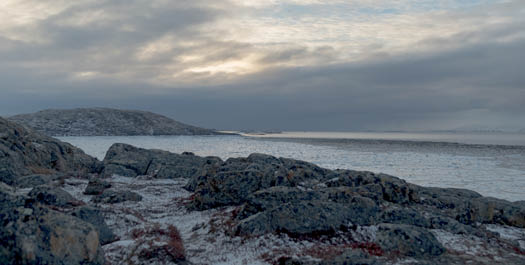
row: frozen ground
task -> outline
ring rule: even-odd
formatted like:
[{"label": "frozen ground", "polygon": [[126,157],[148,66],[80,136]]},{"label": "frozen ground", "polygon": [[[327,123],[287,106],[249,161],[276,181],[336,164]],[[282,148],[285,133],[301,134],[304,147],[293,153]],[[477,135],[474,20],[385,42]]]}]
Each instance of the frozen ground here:
[{"label": "frozen ground", "polygon": [[[154,247],[166,244],[158,234],[172,225],[179,229],[185,249],[185,253],[189,261],[194,264],[272,264],[281,256],[300,257],[315,260],[340,255],[345,248],[361,248],[373,254],[375,250],[367,244],[375,239],[376,226],[360,227],[345,233],[341,233],[332,238],[306,239],[292,239],[285,235],[270,235],[252,238],[229,237],[235,207],[227,207],[204,211],[187,211],[183,205],[191,194],[182,188],[186,181],[182,179],[164,180],[155,180],[140,178],[129,178],[114,176],[106,180],[119,190],[129,190],[140,194],[144,199],[139,202],[127,202],[115,204],[96,204],[102,210],[107,223],[119,237],[119,241],[103,246],[107,260],[112,264],[175,264],[156,252]],[[488,229],[501,235],[487,242],[470,235],[457,235],[439,230],[433,231],[437,238],[461,264],[467,260],[475,261],[479,264],[491,264],[505,262],[512,264],[524,256],[515,253],[525,251],[525,229],[521,229],[494,225],[490,225]],[[82,179],[67,179],[63,188],[75,197],[89,203],[91,196],[82,194],[88,182]],[[393,264],[413,264],[416,260],[398,260],[394,258],[388,260]],[[510,243],[506,240],[518,241],[520,245]]]},{"label": "frozen ground", "polygon": [[340,168],[381,172],[403,178],[409,182],[425,186],[451,187],[475,190],[485,196],[490,196],[514,201],[525,200],[525,146],[481,145],[427,142],[415,142],[400,140],[361,139],[357,140],[348,139],[296,138],[260,138],[232,136],[138,136],[136,137],[64,137],[60,139],[71,143],[102,160],[108,148],[115,142],[131,144],[140,147],[161,149],[178,153],[189,151],[202,156],[212,155],[224,158],[245,156],[255,152],[270,154],[276,156],[305,160],[330,169]]}]

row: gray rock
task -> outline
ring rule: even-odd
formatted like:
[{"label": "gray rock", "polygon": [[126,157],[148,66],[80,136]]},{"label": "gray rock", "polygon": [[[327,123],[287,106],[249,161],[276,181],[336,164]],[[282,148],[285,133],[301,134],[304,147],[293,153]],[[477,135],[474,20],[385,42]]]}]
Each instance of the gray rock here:
[{"label": "gray rock", "polygon": [[246,202],[238,216],[240,218],[244,218],[255,213],[271,209],[286,203],[292,203],[304,201],[313,201],[318,200],[322,201],[339,203],[351,206],[357,203],[372,208],[376,208],[379,212],[379,209],[374,201],[368,198],[362,197],[358,193],[353,192],[351,188],[343,187],[327,188],[316,190],[304,190],[296,187],[277,186],[255,192],[246,198]]},{"label": "gray rock", "polygon": [[88,223],[92,224],[99,234],[99,238],[101,245],[109,244],[119,239],[107,225],[104,220],[104,218],[101,213],[99,209],[89,206],[83,206],[77,208],[73,211],[70,214]]},{"label": "gray rock", "polygon": [[368,225],[373,224],[380,210],[377,206],[359,198],[356,198],[351,204],[347,205],[339,203],[320,201],[302,201],[286,203],[272,209],[255,214],[239,222],[235,232],[238,235],[259,235],[274,232],[283,232],[293,236],[314,236],[326,234],[332,234],[339,230],[344,229],[352,225]]},{"label": "gray rock", "polygon": [[103,176],[119,175],[127,177],[135,177],[141,175],[149,175],[158,178],[188,178],[204,174],[208,168],[212,168],[215,165],[222,162],[219,158],[213,157],[200,157],[189,154],[176,154],[159,150],[150,150],[139,148],[125,144],[115,144],[110,147],[104,159],[104,168],[102,172]]},{"label": "gray rock", "polygon": [[107,189],[101,194],[93,197],[91,201],[95,202],[96,203],[107,203],[111,204],[116,203],[120,203],[126,201],[141,201],[143,197],[136,193],[129,191],[120,191],[109,189]]},{"label": "gray rock", "polygon": [[243,219],[259,212],[260,212],[272,209],[286,203],[304,201],[321,200],[325,198],[322,193],[315,191],[304,191],[296,187],[277,186],[262,190],[257,191],[247,197],[247,201],[237,216],[239,219]]},{"label": "gray rock", "polygon": [[42,185],[49,184],[50,184],[53,180],[61,178],[57,175],[48,175],[36,174],[34,175],[30,175],[16,178],[13,184],[15,186],[19,188],[31,188]]},{"label": "gray rock", "polygon": [[419,204],[428,205],[440,209],[452,209],[457,208],[466,201],[482,197],[479,193],[469,190],[464,189],[448,188],[426,187],[418,187],[415,195],[413,196],[412,201]]},{"label": "gray rock", "polygon": [[341,186],[352,187],[357,187],[359,192],[364,196],[374,198],[379,198],[386,201],[396,203],[408,204],[414,192],[411,188],[416,186],[410,185],[403,180],[386,174],[376,174],[372,172],[364,171],[342,170],[336,170],[327,177],[329,180],[324,183],[329,187],[337,187]]},{"label": "gray rock", "polygon": [[74,217],[48,209],[21,196],[17,196],[0,186],[0,221],[4,227],[0,231],[0,264],[105,264],[103,251],[100,246],[98,233],[92,225]]},{"label": "gray rock", "polygon": [[300,185],[317,180],[321,180],[331,171],[303,161],[281,158],[260,154],[252,154],[246,158],[230,158],[219,166],[211,171],[207,169],[205,177],[202,175],[193,177],[189,190],[195,188],[195,198],[190,205],[191,208],[198,209],[207,209],[220,206],[229,205],[236,205],[245,202],[248,196],[257,191],[269,188],[275,186],[282,186],[291,187]]},{"label": "gray rock", "polygon": [[431,222],[420,213],[414,209],[403,207],[390,207],[380,212],[382,213],[378,216],[378,220],[385,223],[399,224],[403,224],[410,225],[427,228],[431,228]]},{"label": "gray rock", "polygon": [[417,258],[442,255],[445,251],[444,247],[439,243],[432,233],[423,228],[409,225],[397,224],[379,224],[376,236],[376,242],[384,251],[393,251],[402,255]]},{"label": "gray rock", "polygon": [[98,195],[102,193],[105,190],[111,187],[112,186],[111,183],[108,182],[98,178],[96,178],[89,181],[87,186],[84,192],[83,193],[87,195]]},{"label": "gray rock", "polygon": [[430,224],[432,229],[439,229],[447,231],[456,234],[467,234],[476,235],[480,238],[483,234],[479,233],[478,234],[478,230],[471,226],[463,224],[454,219],[448,217],[442,216],[434,216],[429,218]]},{"label": "gray rock", "polygon": [[508,225],[518,227],[525,228],[525,208],[520,207],[508,201],[489,197],[481,197],[470,200],[467,204],[464,204],[465,208],[460,208],[456,216],[457,220],[463,223],[470,224],[477,222],[484,223],[492,223]]},{"label": "gray rock", "polygon": [[64,109],[60,110],[56,109],[45,110],[30,114],[23,114],[10,117],[9,119],[18,123],[25,124],[39,132],[51,136],[113,136],[136,135],[210,135],[223,134],[212,130],[200,128],[182,123],[161,115],[143,111],[110,109],[106,108],[80,108],[76,109]]},{"label": "gray rock", "polygon": [[509,225],[519,227],[525,227],[525,207],[522,207],[518,204],[494,198],[487,197],[483,197],[479,194],[473,191],[461,189],[443,188],[436,188],[420,187],[414,200],[421,208],[427,211],[439,212],[440,214],[454,219],[464,224],[471,225],[478,223],[493,223]]},{"label": "gray rock", "polygon": [[0,180],[11,185],[15,184],[18,177],[36,174],[55,174],[58,172],[66,174],[83,175],[100,170],[101,163],[97,160],[87,155],[81,150],[61,141],[45,136],[23,126],[0,118],[0,159]]},{"label": "gray rock", "polygon": [[43,185],[44,186],[39,186],[34,188],[29,192],[28,196],[41,203],[47,205],[59,207],[63,208],[70,207],[78,206],[84,204],[80,201],[79,201],[67,192],[61,189],[61,188]]},{"label": "gray rock", "polygon": [[17,196],[15,190],[15,188],[3,182],[0,182],[0,205],[5,206],[9,206],[10,204],[14,204],[17,200],[22,198],[21,196]]}]

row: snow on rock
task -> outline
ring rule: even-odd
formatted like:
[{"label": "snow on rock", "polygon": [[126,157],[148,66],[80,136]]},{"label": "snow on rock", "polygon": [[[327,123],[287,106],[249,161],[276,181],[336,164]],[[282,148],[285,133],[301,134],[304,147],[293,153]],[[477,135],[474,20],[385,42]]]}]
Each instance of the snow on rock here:
[{"label": "snow on rock", "polygon": [[[190,211],[186,209],[185,204],[193,194],[183,189],[188,179],[151,179],[145,176],[134,178],[114,176],[104,179],[112,184],[112,189],[135,192],[143,197],[142,201],[129,201],[113,204],[98,203],[94,205],[100,208],[108,225],[120,239],[103,247],[107,261],[111,264],[183,264],[187,262],[191,264],[273,264],[281,257],[298,258],[304,260],[318,261],[340,255],[347,248],[359,248],[373,255],[379,256],[383,254],[368,243],[375,240],[377,226],[358,226],[347,232],[339,231],[335,236],[314,238],[291,238],[285,234],[268,234],[257,237],[232,237],[233,219],[238,210],[237,207],[223,207],[202,211]],[[518,240],[522,251],[525,238],[525,229],[495,225],[488,225],[486,229],[500,235],[488,240],[471,235],[460,235],[436,229],[431,230],[438,240],[447,250],[449,254],[462,257],[461,261],[468,260],[479,261],[480,265],[509,260],[514,261],[524,256],[508,251],[511,240]],[[64,189],[83,202],[90,203],[92,196],[83,194],[89,180],[71,178],[66,180]],[[410,259],[394,259],[387,261],[391,264],[415,264],[418,260]],[[180,240],[174,235],[173,228],[180,236]]]}]

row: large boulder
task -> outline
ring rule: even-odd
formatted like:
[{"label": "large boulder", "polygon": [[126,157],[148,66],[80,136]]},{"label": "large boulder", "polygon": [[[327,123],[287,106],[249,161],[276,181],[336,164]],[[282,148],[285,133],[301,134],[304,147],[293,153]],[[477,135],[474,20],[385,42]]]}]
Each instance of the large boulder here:
[{"label": "large boulder", "polygon": [[518,203],[514,203],[504,200],[488,197],[484,197],[473,191],[463,189],[443,188],[419,187],[417,193],[413,200],[417,205],[418,208],[428,211],[438,212],[442,215],[449,217],[458,221],[463,224],[472,225],[476,223],[492,223],[508,225],[525,228],[525,207]]},{"label": "large boulder", "polygon": [[0,117],[0,180],[8,184],[15,184],[17,178],[22,176],[34,174],[55,174],[59,172],[63,173],[84,174],[98,171],[101,165],[99,161],[94,158],[87,155],[81,150],[67,143],[62,142],[56,139],[37,133],[31,129],[4,119]]},{"label": "large boulder", "polygon": [[92,225],[72,216],[51,210],[30,199],[13,194],[5,185],[0,185],[0,221],[3,227],[0,231],[0,264],[105,264],[104,255],[99,242],[99,235],[97,231]]},{"label": "large boulder", "polygon": [[211,170],[204,171],[205,175],[194,176],[186,187],[189,191],[195,191],[195,195],[190,207],[197,209],[206,209],[228,205],[237,205],[246,202],[247,198],[254,192],[276,186],[294,187],[295,186],[310,186],[323,180],[331,171],[307,162],[284,158],[277,158],[269,155],[259,154],[252,154],[245,158],[230,158],[218,167]]},{"label": "large boulder", "polygon": [[38,202],[46,205],[58,207],[63,208],[78,206],[84,203],[76,199],[70,194],[62,189],[57,187],[42,185],[43,186],[38,186],[34,188],[29,192],[28,196]]},{"label": "large boulder", "polygon": [[339,203],[314,200],[315,201],[300,201],[285,203],[279,206],[266,211],[260,212],[240,221],[235,232],[238,235],[260,235],[275,232],[283,232],[293,236],[316,236],[326,234],[334,234],[335,232],[353,225],[370,225],[375,223],[380,209],[374,204],[360,198],[356,198],[353,202],[347,205]]},{"label": "large boulder", "polygon": [[54,181],[62,178],[64,176],[58,175],[33,174],[35,175],[30,175],[16,178],[13,184],[13,186],[14,186],[18,188],[31,188],[42,185],[50,184]]},{"label": "large boulder", "polygon": [[385,174],[378,174],[366,171],[342,170],[337,170],[330,173],[329,180],[324,183],[329,187],[337,187],[341,186],[350,187],[355,187],[363,196],[370,197],[379,199],[390,202],[404,204],[408,204],[414,192],[413,188],[418,186],[408,184],[408,183],[403,180],[396,177]]},{"label": "large boulder", "polygon": [[432,233],[425,229],[416,226],[397,224],[379,224],[376,236],[376,242],[383,250],[392,252],[393,251],[404,256],[420,258],[420,257],[437,256],[442,255],[445,251],[445,249],[434,236]]},{"label": "large boulder", "polygon": [[[403,207],[393,204],[380,206],[372,199],[361,196],[350,188],[345,187],[325,188],[314,190],[305,190],[295,187],[277,186],[255,192],[247,197],[246,201],[238,211],[236,218],[239,222],[238,233],[243,234],[256,234],[280,231],[293,231],[290,233],[309,234],[317,234],[335,231],[337,227],[343,228],[347,226],[360,225],[367,225],[381,223],[404,224],[427,228],[431,228],[431,221],[416,210],[407,207]],[[301,231],[291,226],[296,226],[309,231]]]},{"label": "large boulder", "polygon": [[107,225],[102,214],[99,209],[89,206],[83,206],[77,208],[70,213],[71,215],[76,217],[94,226],[98,233],[101,245],[109,244],[119,239]]},{"label": "large boulder", "polygon": [[223,161],[215,157],[199,157],[190,153],[176,154],[165,151],[157,150],[150,150],[139,148],[125,144],[114,144],[108,150],[104,159],[104,168],[102,172],[102,176],[107,176],[118,175],[128,177],[135,177],[141,175],[149,175],[158,178],[188,178],[202,174],[204,170]]}]

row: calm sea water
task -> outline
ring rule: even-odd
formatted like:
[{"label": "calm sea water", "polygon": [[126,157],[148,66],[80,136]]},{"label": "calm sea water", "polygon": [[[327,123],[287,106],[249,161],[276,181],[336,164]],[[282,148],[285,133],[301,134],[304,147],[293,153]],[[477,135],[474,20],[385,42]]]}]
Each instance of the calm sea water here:
[{"label": "calm sea water", "polygon": [[242,136],[145,136],[123,137],[61,137],[60,139],[81,148],[87,153],[102,160],[108,148],[114,143],[128,143],[139,147],[160,149],[178,153],[189,151],[202,156],[214,155],[223,158],[246,156],[255,152],[269,154],[280,157],[287,157],[309,161],[324,167],[333,169],[340,168],[381,172],[396,176],[416,184],[428,186],[465,188],[474,190],[484,195],[515,201],[525,199],[525,135],[512,134],[429,134],[383,133],[314,133],[294,132],[290,133],[252,137]]}]

